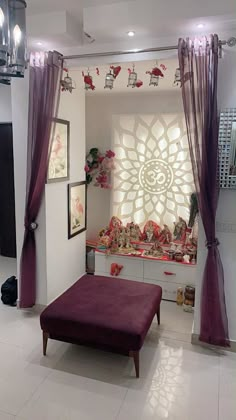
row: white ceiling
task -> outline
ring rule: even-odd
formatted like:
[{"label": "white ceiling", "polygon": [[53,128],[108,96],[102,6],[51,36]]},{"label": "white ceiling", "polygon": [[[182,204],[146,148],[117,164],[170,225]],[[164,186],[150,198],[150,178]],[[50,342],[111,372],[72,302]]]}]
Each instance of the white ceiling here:
[{"label": "white ceiling", "polygon": [[[176,1],[170,0],[131,0],[127,1],[109,0],[28,0],[27,15],[29,46],[34,49],[39,47],[37,43],[42,42],[42,49],[56,48],[65,53],[75,53],[99,51],[105,50],[143,48],[150,46],[164,45],[171,42],[177,44],[178,37],[206,33],[217,32],[221,37],[229,35],[236,35],[236,13],[235,0],[180,0]],[[84,30],[96,39],[93,44],[89,45],[82,35]],[[135,30],[135,36],[131,39],[126,35],[129,30]],[[198,23],[204,23],[204,29],[197,29]]]}]

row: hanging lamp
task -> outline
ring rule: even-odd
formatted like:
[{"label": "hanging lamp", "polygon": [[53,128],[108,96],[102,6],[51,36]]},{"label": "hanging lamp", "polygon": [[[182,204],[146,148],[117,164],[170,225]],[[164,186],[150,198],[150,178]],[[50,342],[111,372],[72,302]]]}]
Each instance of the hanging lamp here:
[{"label": "hanging lamp", "polygon": [[0,0],[0,74],[1,80],[13,77],[24,77],[24,72],[27,63],[26,52],[26,19],[25,15],[26,3],[24,0]]}]

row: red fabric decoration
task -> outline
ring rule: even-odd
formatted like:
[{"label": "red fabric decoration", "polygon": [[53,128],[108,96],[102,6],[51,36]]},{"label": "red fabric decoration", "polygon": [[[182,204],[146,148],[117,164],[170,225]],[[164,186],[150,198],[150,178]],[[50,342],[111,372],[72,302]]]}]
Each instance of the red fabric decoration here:
[{"label": "red fabric decoration", "polygon": [[153,71],[147,71],[146,74],[154,75],[155,76],[164,77],[164,75],[161,70],[157,67],[156,67],[151,70]]},{"label": "red fabric decoration", "polygon": [[113,276],[118,276],[123,267],[123,265],[119,265],[116,263],[112,263],[110,269],[110,274]]},{"label": "red fabric decoration", "polygon": [[165,72],[167,69],[167,68],[164,64],[160,64],[160,66]]},{"label": "red fabric decoration", "polygon": [[84,78],[84,83],[89,85],[93,91],[95,89],[95,85],[93,85],[91,76],[89,75],[85,75]]},{"label": "red fabric decoration", "polygon": [[119,74],[121,70],[121,66],[115,66],[117,67],[111,66],[110,67],[113,71],[114,78],[116,78]]},{"label": "red fabric decoration", "polygon": [[142,86],[143,84],[144,83],[140,80],[137,80],[136,85],[134,85],[138,88]]}]

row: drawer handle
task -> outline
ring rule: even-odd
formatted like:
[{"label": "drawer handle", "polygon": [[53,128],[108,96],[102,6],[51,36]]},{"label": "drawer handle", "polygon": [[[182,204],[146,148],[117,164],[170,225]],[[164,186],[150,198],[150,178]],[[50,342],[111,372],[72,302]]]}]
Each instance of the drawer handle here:
[{"label": "drawer handle", "polygon": [[174,275],[176,275],[176,273],[165,271],[164,274],[169,276]]}]

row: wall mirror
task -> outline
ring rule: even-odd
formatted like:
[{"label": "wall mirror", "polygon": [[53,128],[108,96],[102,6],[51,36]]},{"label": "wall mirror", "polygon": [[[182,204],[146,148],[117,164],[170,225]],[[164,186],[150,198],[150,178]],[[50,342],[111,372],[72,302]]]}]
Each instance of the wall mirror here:
[{"label": "wall mirror", "polygon": [[222,110],[220,114],[219,135],[219,162],[220,166],[219,170],[220,180],[220,188],[227,188],[236,189],[236,108],[231,109]]}]

